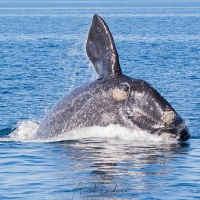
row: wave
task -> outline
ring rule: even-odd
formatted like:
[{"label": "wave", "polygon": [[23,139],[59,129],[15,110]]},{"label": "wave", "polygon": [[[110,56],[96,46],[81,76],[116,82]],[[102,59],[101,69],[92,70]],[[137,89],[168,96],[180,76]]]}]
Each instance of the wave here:
[{"label": "wave", "polygon": [[[29,120],[27,121],[23,121],[17,124],[17,126],[9,130],[13,130],[9,134],[5,136],[0,138],[1,143],[2,142],[10,142],[14,141],[21,142],[57,142],[75,140],[88,139],[86,138],[92,139],[90,138],[106,139],[111,140],[113,139],[117,141],[121,140],[125,141],[146,142],[166,142],[166,141],[167,140],[160,137],[139,129],[131,130],[127,128],[117,125],[110,124],[109,126],[105,127],[96,126],[92,127],[86,127],[74,130],[51,138],[43,139],[37,139],[35,136],[36,133],[39,125],[39,123],[34,121]],[[168,140],[167,142],[176,142],[174,141]]]}]

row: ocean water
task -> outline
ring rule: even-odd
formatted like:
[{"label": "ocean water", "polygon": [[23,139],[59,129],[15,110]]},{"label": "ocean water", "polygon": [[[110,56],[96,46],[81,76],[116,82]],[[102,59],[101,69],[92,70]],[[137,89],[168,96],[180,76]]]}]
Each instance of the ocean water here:
[{"label": "ocean water", "polygon": [[[200,1],[187,1],[181,0],[167,1],[161,0],[141,1],[131,0],[121,1],[113,0],[108,2],[104,0],[54,1],[49,0],[39,1],[8,0],[0,2],[0,166],[0,199],[94,199],[200,199],[200,150],[199,146],[200,136],[200,28]],[[119,126],[115,126],[86,128],[46,140],[33,140],[32,138],[41,120],[58,99],[75,87],[89,80],[93,80],[97,77],[85,53],[85,45],[89,28],[93,17],[97,12],[107,23],[113,35],[118,52],[123,73],[129,76],[146,80],[162,94],[185,120],[191,133],[191,139],[184,143],[165,141],[165,142],[142,131],[131,131]]]}]

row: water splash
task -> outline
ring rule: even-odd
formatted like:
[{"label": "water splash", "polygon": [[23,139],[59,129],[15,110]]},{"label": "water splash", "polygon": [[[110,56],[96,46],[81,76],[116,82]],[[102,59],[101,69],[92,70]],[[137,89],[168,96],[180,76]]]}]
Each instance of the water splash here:
[{"label": "water splash", "polygon": [[[85,22],[82,27],[77,30],[76,30],[78,37],[76,37],[74,41],[73,39],[69,48],[68,46],[68,51],[65,58],[63,59],[66,65],[65,69],[64,70],[66,75],[66,80],[67,86],[69,91],[73,90],[75,87],[83,83],[83,80],[93,80],[97,78],[96,72],[95,71],[91,63],[90,63],[85,51],[86,41],[88,28],[90,24],[87,23],[89,22]],[[83,74],[83,70],[84,68],[84,72]]]},{"label": "water splash", "polygon": [[13,132],[9,134],[7,138],[4,138],[5,140],[10,141],[18,141],[22,142],[31,141],[34,137],[34,136],[37,131],[39,124],[37,122],[29,120],[30,121],[23,121],[17,124],[17,126]]},{"label": "water splash", "polygon": [[11,133],[6,137],[0,138],[0,141],[5,142],[17,141],[18,142],[56,142],[72,140],[91,139],[100,139],[113,140],[117,142],[121,141],[126,142],[152,142],[156,143],[165,142],[174,142],[176,141],[167,140],[155,135],[153,135],[145,131],[139,129],[133,130],[123,127],[119,125],[115,125],[111,124],[106,127],[95,126],[93,127],[86,127],[74,130],[51,138],[43,139],[39,139],[35,138],[35,135],[39,126],[39,123],[30,120],[28,121],[23,121],[17,124],[17,126],[12,133]]}]

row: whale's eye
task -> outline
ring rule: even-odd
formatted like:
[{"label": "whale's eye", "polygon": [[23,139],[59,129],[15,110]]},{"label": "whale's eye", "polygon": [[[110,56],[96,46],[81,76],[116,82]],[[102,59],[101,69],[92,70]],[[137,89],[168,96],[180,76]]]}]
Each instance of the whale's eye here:
[{"label": "whale's eye", "polygon": [[119,89],[124,90],[126,92],[128,92],[130,88],[130,85],[127,83],[122,83],[119,85]]}]

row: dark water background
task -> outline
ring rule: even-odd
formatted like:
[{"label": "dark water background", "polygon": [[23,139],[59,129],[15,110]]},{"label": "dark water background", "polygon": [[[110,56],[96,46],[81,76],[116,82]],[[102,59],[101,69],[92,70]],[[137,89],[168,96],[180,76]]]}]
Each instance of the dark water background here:
[{"label": "dark water background", "polygon": [[[200,133],[199,129],[200,111],[200,1],[108,1],[66,1],[0,1],[0,133],[1,137],[0,160],[0,199],[161,199],[200,199],[200,152],[199,147]],[[95,78],[95,73],[87,58],[85,51],[85,43],[92,18],[96,12],[106,20],[113,35],[119,54],[123,73],[130,76],[146,80],[152,85],[168,100],[187,123],[192,136],[188,142],[182,144],[166,143],[161,143],[154,141],[146,142],[103,138],[90,138],[62,141],[63,139],[57,141],[29,142],[25,140],[37,127],[42,118],[55,102],[59,98],[77,85]],[[17,126],[18,130],[10,140],[3,138],[14,130]],[[101,134],[106,136],[110,130],[106,130]],[[88,135],[87,131],[79,134]]]}]

